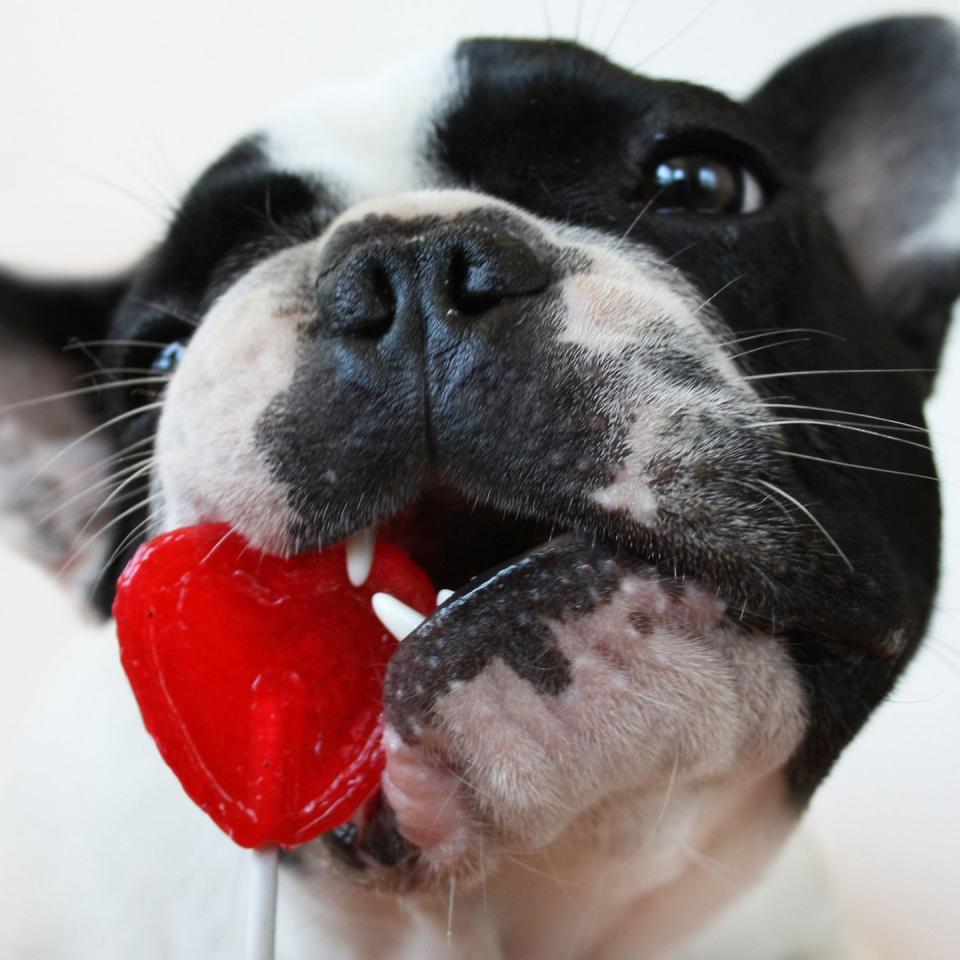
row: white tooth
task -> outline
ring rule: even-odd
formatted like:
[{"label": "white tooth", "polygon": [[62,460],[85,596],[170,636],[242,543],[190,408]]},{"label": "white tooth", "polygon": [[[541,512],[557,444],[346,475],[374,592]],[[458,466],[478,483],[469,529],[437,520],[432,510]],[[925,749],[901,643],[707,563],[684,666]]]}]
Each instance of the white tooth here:
[{"label": "white tooth", "polygon": [[384,626],[397,640],[401,641],[427,618],[391,595],[384,593],[375,593],[372,598],[372,604],[374,612]]},{"label": "white tooth", "polygon": [[441,605],[453,595],[455,591],[448,589],[442,589],[437,593],[436,602],[437,606]]},{"label": "white tooth", "polygon": [[374,527],[368,527],[351,534],[346,540],[346,562],[348,579],[352,585],[358,587],[365,583],[371,571],[376,543],[376,533]]}]

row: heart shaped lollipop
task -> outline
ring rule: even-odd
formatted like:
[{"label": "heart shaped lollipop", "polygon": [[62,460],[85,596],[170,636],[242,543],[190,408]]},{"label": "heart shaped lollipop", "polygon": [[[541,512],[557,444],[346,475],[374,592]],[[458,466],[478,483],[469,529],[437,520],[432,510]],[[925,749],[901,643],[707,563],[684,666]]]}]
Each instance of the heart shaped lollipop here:
[{"label": "heart shaped lollipop", "polygon": [[285,559],[260,553],[224,525],[181,528],[143,544],[120,577],[114,608],[123,663],[148,731],[187,793],[239,846],[299,845],[345,822],[377,787],[384,762],[380,745],[383,677],[396,643],[372,612],[371,597],[384,591],[425,614],[434,609],[434,591],[428,577],[404,553],[386,543],[377,544],[371,571],[361,587],[350,584],[343,544],[312,554]]}]

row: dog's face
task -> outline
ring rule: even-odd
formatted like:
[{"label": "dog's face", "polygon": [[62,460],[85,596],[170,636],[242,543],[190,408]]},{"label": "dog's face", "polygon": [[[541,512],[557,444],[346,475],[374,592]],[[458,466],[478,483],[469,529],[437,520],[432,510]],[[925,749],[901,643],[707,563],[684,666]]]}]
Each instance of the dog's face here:
[{"label": "dog's face", "polygon": [[441,884],[505,857],[561,848],[573,858],[645,853],[638,891],[672,882],[721,829],[750,842],[793,816],[891,685],[922,635],[936,583],[940,509],[921,411],[958,280],[957,177],[960,166],[960,62],[956,37],[943,22],[888,22],[845,34],[787,66],[745,105],[699,87],[638,77],[573,44],[469,40],[442,62],[302,103],[229,151],[190,190],[164,240],[124,285],[97,360],[110,374],[102,398],[119,449],[145,458],[122,461],[121,491],[147,490],[150,500],[119,508],[112,571],[100,584],[107,598],[117,569],[143,536],[181,525],[225,520],[262,548],[279,552],[311,550],[370,527],[408,550],[453,597],[403,642],[386,678],[387,766],[381,800],[315,848],[347,875],[382,887]]}]

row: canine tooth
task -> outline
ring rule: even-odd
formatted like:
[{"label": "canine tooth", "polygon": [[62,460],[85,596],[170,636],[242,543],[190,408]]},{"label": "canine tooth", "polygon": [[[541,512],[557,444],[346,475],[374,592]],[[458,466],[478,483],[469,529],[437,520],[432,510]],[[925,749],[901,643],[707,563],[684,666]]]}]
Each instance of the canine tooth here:
[{"label": "canine tooth", "polygon": [[436,601],[437,606],[441,605],[453,595],[454,591],[449,589],[440,589],[437,594]]},{"label": "canine tooth", "polygon": [[373,595],[372,604],[375,614],[384,626],[397,640],[401,641],[424,621],[426,617],[389,594],[380,592]]},{"label": "canine tooth", "polygon": [[346,562],[348,579],[353,586],[360,586],[368,579],[372,566],[376,542],[376,534],[374,528],[368,527],[351,534],[346,540]]}]

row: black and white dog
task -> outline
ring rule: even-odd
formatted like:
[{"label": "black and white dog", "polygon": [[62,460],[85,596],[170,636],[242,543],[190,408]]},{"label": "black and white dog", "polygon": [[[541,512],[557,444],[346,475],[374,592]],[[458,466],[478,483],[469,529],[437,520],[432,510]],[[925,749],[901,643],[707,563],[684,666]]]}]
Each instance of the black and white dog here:
[{"label": "black and white dog", "polygon": [[[371,528],[405,547],[444,586],[457,591],[400,646],[386,678],[386,769],[380,802],[288,862],[281,957],[523,959],[728,955],[683,945],[766,870],[823,777],[904,668],[925,630],[938,577],[939,503],[922,413],[960,278],[960,38],[952,25],[936,19],[889,20],[847,31],[811,49],[740,105],[706,88],[638,77],[571,43],[473,39],[442,61],[299,104],[229,151],[189,191],[164,239],[129,275],[99,284],[0,283],[5,365],[57,371],[58,356],[90,361],[96,411],[40,416],[35,406],[7,408],[7,466],[21,518],[35,523],[49,556],[78,556],[83,575],[97,564],[99,604],[108,608],[117,571],[146,535],[200,521],[226,521],[268,551],[311,550]],[[15,855],[5,856],[0,929],[4,957],[236,957],[232,847],[181,796],[138,725],[108,637],[84,649],[21,752],[33,774],[3,788]],[[83,532],[107,486],[86,493],[100,457],[113,481],[111,545],[84,564]],[[28,425],[45,491],[72,502],[73,513],[31,501]],[[752,931],[730,956],[777,960]],[[111,425],[88,440],[63,447],[89,417]]]}]

